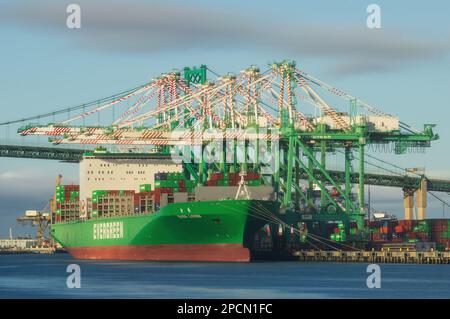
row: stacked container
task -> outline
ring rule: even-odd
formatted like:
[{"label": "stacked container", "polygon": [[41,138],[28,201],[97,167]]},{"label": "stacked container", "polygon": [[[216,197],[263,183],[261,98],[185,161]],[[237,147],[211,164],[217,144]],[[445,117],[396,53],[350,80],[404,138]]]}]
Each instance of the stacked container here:
[{"label": "stacked container", "polygon": [[154,191],[150,191],[144,192],[141,191],[140,193],[136,193],[134,196],[134,203],[135,213],[139,213],[143,214],[150,213],[154,212],[153,201]]},{"label": "stacked container", "polygon": [[430,234],[431,236],[430,227],[430,220],[418,220],[414,226],[412,230],[412,231],[407,234],[409,243],[410,242],[415,242],[419,241],[422,242],[426,242],[430,241]]},{"label": "stacked container", "polygon": [[376,221],[371,221],[367,224],[368,228],[368,238],[373,242],[380,243],[384,243],[389,241],[392,240],[393,231],[396,225],[396,220],[374,220]]},{"label": "stacked container", "polygon": [[134,205],[134,190],[95,190],[92,194],[92,217],[103,217],[124,216],[134,214],[135,210]]},{"label": "stacked container", "polygon": [[[206,186],[237,186],[241,179],[240,173],[228,173],[230,172],[220,173],[216,172],[214,173],[210,173]],[[247,185],[252,186],[261,186],[261,178],[260,174],[253,172],[247,172],[244,178],[246,182],[247,180]]]},{"label": "stacked container", "polygon": [[194,181],[188,180],[183,173],[155,173],[155,190],[160,189],[167,189],[165,188],[171,189],[172,193],[177,192],[187,192],[192,193],[196,185]]},{"label": "stacked container", "polygon": [[342,222],[339,222],[336,228],[334,228],[333,232],[330,236],[330,239],[334,241],[345,241],[346,239],[346,235],[344,225]]},{"label": "stacked container", "polygon": [[[407,242],[412,243],[419,242],[426,242],[430,241],[430,236],[431,232],[430,225],[430,220],[400,220],[397,224],[394,231],[393,238],[397,239],[393,242]],[[401,240],[397,238],[401,238]]]},{"label": "stacked container", "polygon": [[150,192],[151,190],[151,184],[144,184],[140,185],[140,192]]},{"label": "stacked container", "polygon": [[79,185],[58,185],[56,188],[56,209],[54,219],[56,222],[76,220],[79,218]]},{"label": "stacked container", "polygon": [[450,219],[430,219],[431,225],[431,240],[436,243],[436,250],[446,251],[450,250]]}]

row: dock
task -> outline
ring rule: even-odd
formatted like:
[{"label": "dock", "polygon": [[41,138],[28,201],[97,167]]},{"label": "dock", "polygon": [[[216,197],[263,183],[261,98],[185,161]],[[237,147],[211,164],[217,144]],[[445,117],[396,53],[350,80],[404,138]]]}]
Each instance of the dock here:
[{"label": "dock", "polygon": [[419,252],[397,251],[393,252],[385,251],[297,251],[293,254],[298,261],[311,262],[331,262],[354,263],[381,263],[424,264],[450,264],[450,252],[433,251],[423,252]]},{"label": "dock", "polygon": [[55,249],[51,247],[41,247],[39,248],[34,248],[20,249],[14,248],[0,249],[0,255],[15,254],[51,254],[55,253]]}]

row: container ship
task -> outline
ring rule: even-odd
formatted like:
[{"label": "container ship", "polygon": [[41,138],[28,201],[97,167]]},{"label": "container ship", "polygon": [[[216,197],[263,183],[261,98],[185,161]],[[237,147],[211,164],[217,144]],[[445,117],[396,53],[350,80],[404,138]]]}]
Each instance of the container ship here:
[{"label": "container ship", "polygon": [[[80,165],[80,185],[57,185],[54,199],[56,204],[52,227],[52,236],[60,244],[76,259],[132,260],[171,261],[201,261],[246,262],[251,260],[255,235],[267,223],[267,219],[278,214],[279,206],[272,187],[261,185],[259,174],[250,172],[246,174],[232,173],[227,174],[211,173],[205,186],[198,186],[192,181],[187,179],[180,166],[163,157],[154,156],[150,158],[137,155],[119,155],[86,153]],[[136,189],[120,189],[125,184]]]},{"label": "container ship", "polygon": [[[305,211],[300,212],[282,209],[273,186],[264,184],[262,176],[255,172],[209,172],[203,185],[197,184],[189,175],[184,166],[175,163],[167,156],[134,154],[87,152],[80,163],[80,185],[62,185],[57,181],[52,218],[52,237],[76,259],[174,261],[243,262],[259,259],[292,259],[295,252],[309,250],[328,250],[332,247],[341,250],[423,250],[450,251],[450,219],[401,220],[376,214],[371,220],[365,219],[362,228],[356,222],[334,213],[335,220],[328,214],[326,221],[306,216],[320,217],[321,214]],[[336,195],[331,188],[330,193]]]}]

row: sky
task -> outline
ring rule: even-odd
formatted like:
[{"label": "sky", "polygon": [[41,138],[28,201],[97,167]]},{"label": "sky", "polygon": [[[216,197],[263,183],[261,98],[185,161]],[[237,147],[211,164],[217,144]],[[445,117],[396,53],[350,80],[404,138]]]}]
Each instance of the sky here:
[{"label": "sky", "polygon": [[[450,56],[450,2],[444,1],[301,1],[73,1],[0,1],[0,72],[2,120],[11,120],[77,105],[135,87],[171,69],[206,64],[218,73],[236,72],[251,65],[259,65],[263,70],[270,62],[291,59],[303,70],[399,117],[404,122],[421,129],[425,123],[435,123],[440,138],[423,154],[394,155],[377,153],[379,157],[404,167],[425,167],[429,176],[450,177],[449,157],[450,153]],[[41,209],[53,193],[55,176],[62,173],[64,183],[78,183],[77,165],[53,161],[0,158],[0,237],[6,237],[10,225],[17,234],[29,231],[15,224],[15,218],[26,209]],[[402,192],[398,189],[373,187],[372,206],[402,216]],[[66,8],[71,2],[81,6],[81,29],[68,29],[66,25]],[[366,24],[368,4],[377,3],[381,9],[381,29],[369,29]],[[442,205],[430,198],[429,217],[442,217]],[[16,137],[9,129],[0,126],[0,139]],[[441,194],[443,199],[450,200],[448,194]],[[450,209],[446,213],[450,218]]]}]

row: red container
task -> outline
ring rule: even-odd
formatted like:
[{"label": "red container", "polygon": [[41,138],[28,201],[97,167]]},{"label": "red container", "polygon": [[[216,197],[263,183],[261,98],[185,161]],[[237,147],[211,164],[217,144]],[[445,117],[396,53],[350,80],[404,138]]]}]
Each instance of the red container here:
[{"label": "red container", "polygon": [[399,226],[402,226],[405,232],[410,232],[413,228],[413,227],[417,225],[417,221],[413,220],[399,220],[398,223]]},{"label": "red container", "polygon": [[64,185],[64,191],[66,192],[75,191],[79,191],[79,185]]},{"label": "red container", "polygon": [[154,193],[153,200],[155,204],[158,203],[158,204],[160,203],[161,193],[160,191],[155,191]]},{"label": "red container", "polygon": [[229,178],[230,182],[232,180],[239,180],[240,178],[239,173],[229,173]]},{"label": "red container", "polygon": [[376,233],[374,233],[370,236],[372,237],[372,241],[377,242],[387,242],[387,238],[386,234]]},{"label": "red container", "polygon": [[417,239],[418,237],[416,232],[408,232],[407,234],[407,238],[410,239]]},{"label": "red container", "polygon": [[136,196],[134,197],[148,197],[152,196],[153,192],[154,191],[147,191],[145,192],[141,192],[133,194]]},{"label": "red container", "polygon": [[215,180],[213,181],[222,180],[224,177],[223,173],[211,173],[210,181],[211,180]]},{"label": "red container", "polygon": [[158,189],[162,192],[160,193],[173,193],[173,189],[171,188],[160,188]]},{"label": "red container", "polygon": [[433,232],[445,232],[448,230],[449,224],[449,220],[447,219],[432,219],[431,222],[431,227]]},{"label": "red container", "polygon": [[396,225],[394,229],[396,233],[402,233],[404,231],[403,226],[399,225],[397,227]]},{"label": "red container", "polygon": [[339,193],[335,187],[333,187],[331,191],[331,195],[332,197],[336,197],[339,196]]},{"label": "red container", "polygon": [[206,182],[206,186],[216,186],[217,184],[217,180],[209,180]]},{"label": "red container", "polygon": [[246,180],[259,180],[260,178],[260,174],[253,172],[247,172]]},{"label": "red container", "polygon": [[185,187],[185,183],[184,180],[180,180],[179,182],[178,180],[178,186],[180,189]]}]

